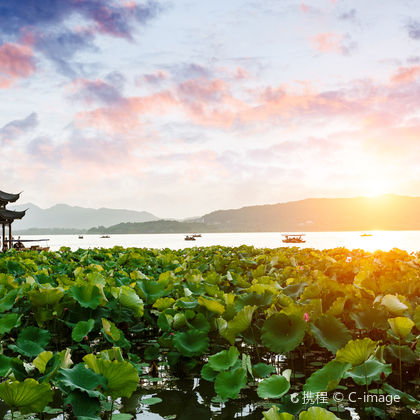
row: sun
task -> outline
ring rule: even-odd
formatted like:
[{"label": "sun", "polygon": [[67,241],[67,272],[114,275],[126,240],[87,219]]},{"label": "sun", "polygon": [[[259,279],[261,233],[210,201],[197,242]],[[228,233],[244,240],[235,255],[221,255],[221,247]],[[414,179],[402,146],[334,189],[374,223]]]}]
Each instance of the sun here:
[{"label": "sun", "polygon": [[377,197],[386,194],[390,193],[392,189],[392,183],[385,179],[381,178],[376,178],[372,179],[367,179],[363,186],[363,195],[370,197]]}]

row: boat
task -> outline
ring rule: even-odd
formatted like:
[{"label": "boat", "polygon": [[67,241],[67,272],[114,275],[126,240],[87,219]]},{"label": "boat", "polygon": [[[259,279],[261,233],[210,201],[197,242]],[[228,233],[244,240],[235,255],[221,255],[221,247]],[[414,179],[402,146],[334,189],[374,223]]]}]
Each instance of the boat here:
[{"label": "boat", "polygon": [[282,239],[282,242],[287,243],[303,243],[307,242],[301,238],[306,235],[304,234],[281,234],[286,238]]},{"label": "boat", "polygon": [[79,234],[78,239],[83,239],[84,238],[83,235],[80,235]]},{"label": "boat", "polygon": [[194,236],[195,235],[186,235],[184,239],[184,240],[189,241],[194,241],[196,240]]},{"label": "boat", "polygon": [[110,238],[110,236],[108,235],[103,235],[99,238]]},{"label": "boat", "polygon": [[202,237],[202,235],[200,234],[193,234],[192,236],[195,238]]},{"label": "boat", "polygon": [[371,234],[364,233],[359,236],[363,237],[369,237],[373,235]]}]

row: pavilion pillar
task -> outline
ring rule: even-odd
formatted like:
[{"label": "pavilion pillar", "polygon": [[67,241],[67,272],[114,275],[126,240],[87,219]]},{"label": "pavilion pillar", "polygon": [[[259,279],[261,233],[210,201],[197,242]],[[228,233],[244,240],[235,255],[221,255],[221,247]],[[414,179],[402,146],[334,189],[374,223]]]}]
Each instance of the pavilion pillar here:
[{"label": "pavilion pillar", "polygon": [[3,251],[5,247],[5,225],[3,221],[2,224],[2,245],[1,243],[2,247],[1,250]]},{"label": "pavilion pillar", "polygon": [[11,249],[13,247],[12,236],[12,224],[13,223],[9,222],[9,245],[8,249]]}]

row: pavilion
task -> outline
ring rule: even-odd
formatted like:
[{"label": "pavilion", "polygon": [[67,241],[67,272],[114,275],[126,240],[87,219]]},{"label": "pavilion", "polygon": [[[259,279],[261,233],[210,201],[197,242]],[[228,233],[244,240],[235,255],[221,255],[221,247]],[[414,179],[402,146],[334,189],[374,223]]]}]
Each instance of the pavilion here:
[{"label": "pavilion", "polygon": [[[16,194],[12,194],[4,192],[0,190],[0,224],[2,227],[2,245],[1,250],[5,251],[13,247],[12,234],[12,224],[14,220],[18,219],[22,219],[25,215],[26,211],[17,211],[7,210],[6,207],[7,204],[16,202],[19,198],[21,193]],[[6,240],[6,226],[8,226],[8,240]]]}]

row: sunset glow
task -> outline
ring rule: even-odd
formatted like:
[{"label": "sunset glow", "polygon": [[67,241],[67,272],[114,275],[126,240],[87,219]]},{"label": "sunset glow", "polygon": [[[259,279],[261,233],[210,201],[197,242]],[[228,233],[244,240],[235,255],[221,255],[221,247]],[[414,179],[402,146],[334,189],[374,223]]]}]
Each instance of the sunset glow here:
[{"label": "sunset glow", "polygon": [[192,217],[218,209],[320,197],[377,196],[386,193],[417,195],[420,190],[419,154],[420,20],[412,17],[416,2],[391,0],[381,9],[367,1],[327,0],[248,3],[241,0],[208,2],[112,1],[75,0],[46,2],[49,14],[42,13],[35,0],[16,2],[0,0],[0,98],[3,108],[0,118],[0,176],[4,190],[25,191],[25,199],[44,208],[63,201],[72,205],[118,207],[147,210],[161,217]]}]

